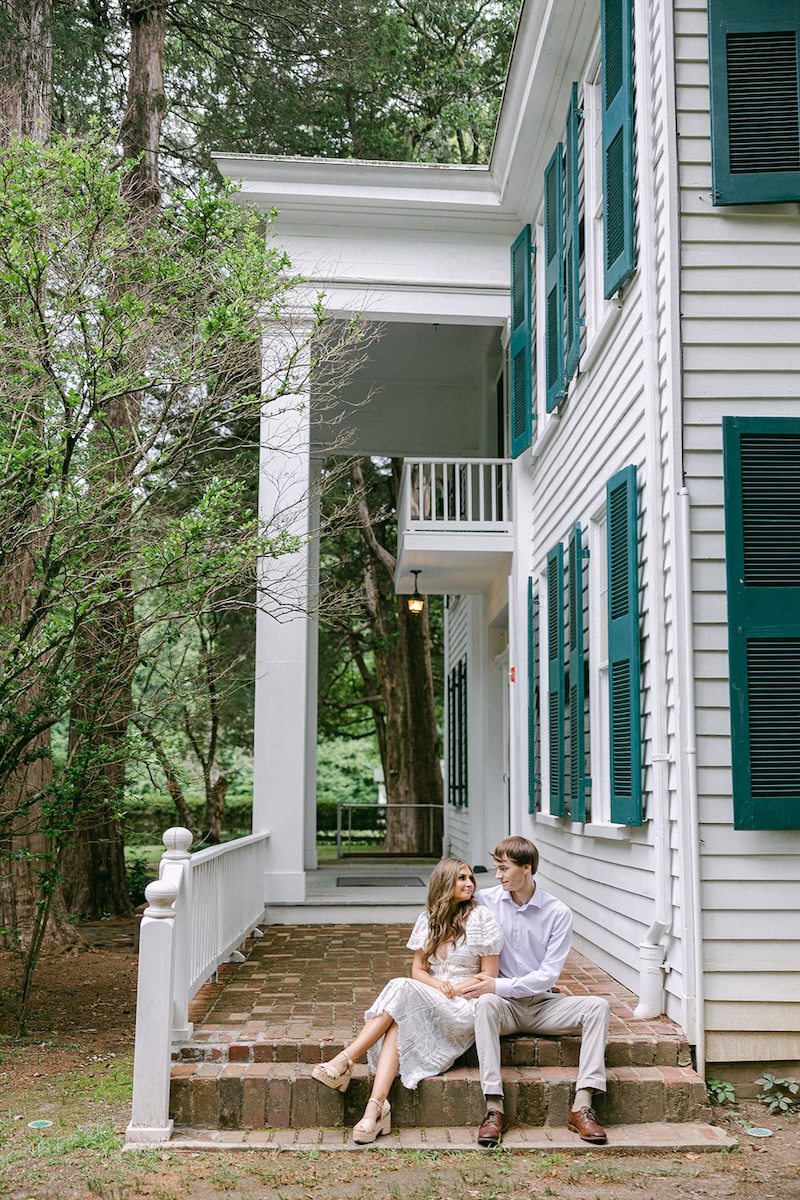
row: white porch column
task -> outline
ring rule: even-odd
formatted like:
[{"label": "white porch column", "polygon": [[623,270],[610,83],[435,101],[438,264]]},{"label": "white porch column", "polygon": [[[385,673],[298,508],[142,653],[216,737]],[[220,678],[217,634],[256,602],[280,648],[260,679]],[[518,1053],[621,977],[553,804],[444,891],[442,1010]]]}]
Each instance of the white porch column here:
[{"label": "white porch column", "polygon": [[[262,561],[261,582],[267,593],[266,610],[257,613],[256,648],[253,832],[269,831],[264,902],[302,902],[305,898],[305,831],[310,792],[315,790],[316,744],[316,652],[314,555],[311,548],[313,475],[310,454],[309,346],[298,347],[309,331],[307,326],[268,329],[263,350],[265,404],[262,410],[259,491],[259,514],[270,534],[288,533],[301,539],[295,551]],[[287,393],[269,401],[293,356],[295,361]]]}]

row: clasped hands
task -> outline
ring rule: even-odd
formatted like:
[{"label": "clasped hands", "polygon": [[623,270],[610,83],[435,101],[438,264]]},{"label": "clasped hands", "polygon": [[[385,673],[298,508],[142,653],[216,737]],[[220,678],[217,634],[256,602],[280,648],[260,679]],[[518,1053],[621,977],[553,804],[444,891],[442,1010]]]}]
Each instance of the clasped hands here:
[{"label": "clasped hands", "polygon": [[471,978],[454,985],[449,980],[436,980],[435,985],[440,992],[450,999],[461,997],[471,999],[484,994],[494,994],[496,981],[494,976],[480,972]]}]

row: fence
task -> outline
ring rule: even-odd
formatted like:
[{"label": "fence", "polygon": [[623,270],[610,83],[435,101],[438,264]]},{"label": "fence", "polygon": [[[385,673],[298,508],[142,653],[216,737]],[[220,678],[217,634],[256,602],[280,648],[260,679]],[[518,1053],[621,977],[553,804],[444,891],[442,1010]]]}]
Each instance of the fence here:
[{"label": "fence", "polygon": [[406,459],[404,465],[398,507],[398,528],[407,529],[412,526],[419,529],[481,532],[511,527],[511,462],[503,459]]},{"label": "fence", "polygon": [[188,1018],[189,1002],[198,989],[235,950],[263,919],[267,832],[255,834],[190,855],[191,831],[173,827],[162,838],[166,848],[160,864],[159,877],[144,890],[149,905],[143,914],[140,931],[132,1115],[126,1136],[129,1145],[168,1141],[173,1128],[168,1114],[172,1043],[190,1038],[193,1030]]},{"label": "fence", "polygon": [[[435,813],[443,813],[443,805],[429,804],[397,804],[387,803],[379,806],[379,810],[383,815],[390,809],[425,809],[429,810],[428,839],[428,849],[422,853],[437,858],[441,856],[442,849],[440,837],[438,846],[434,844]],[[342,858],[343,832],[343,810],[348,809],[348,826],[347,830],[348,846],[347,853],[352,853],[352,818],[353,810],[368,807],[356,802],[338,802],[337,807],[337,829],[336,834],[337,858]],[[371,810],[376,807],[371,805]]]}]

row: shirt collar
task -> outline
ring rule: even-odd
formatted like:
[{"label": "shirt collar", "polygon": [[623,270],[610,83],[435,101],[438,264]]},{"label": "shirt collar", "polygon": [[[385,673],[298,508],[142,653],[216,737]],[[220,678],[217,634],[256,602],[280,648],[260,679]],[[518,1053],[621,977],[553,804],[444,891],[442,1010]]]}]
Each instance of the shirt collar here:
[{"label": "shirt collar", "polygon": [[541,908],[543,901],[543,894],[538,884],[530,900],[522,905],[516,905],[510,893],[502,889],[502,885],[497,885],[501,887],[501,900],[507,902],[519,911],[523,911],[529,908]]}]

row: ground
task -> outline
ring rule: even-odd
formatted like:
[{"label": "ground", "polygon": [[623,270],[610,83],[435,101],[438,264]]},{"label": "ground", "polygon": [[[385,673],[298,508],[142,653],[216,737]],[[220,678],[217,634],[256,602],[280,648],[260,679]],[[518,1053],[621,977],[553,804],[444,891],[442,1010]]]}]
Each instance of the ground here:
[{"label": "ground", "polygon": [[[715,1118],[739,1138],[740,1147],[731,1153],[625,1156],[594,1151],[578,1156],[503,1151],[446,1153],[366,1149],[358,1152],[248,1152],[178,1153],[165,1148],[122,1154],[123,1133],[128,1120],[134,1028],[136,965],[129,925],[109,921],[88,931],[94,945],[85,951],[47,952],[38,975],[26,1038],[15,1040],[8,1011],[0,1012],[0,1196],[14,1200],[75,1200],[101,1196],[109,1199],[208,1200],[226,1195],[244,1200],[304,1200],[317,1197],[374,1200],[628,1200],[632,1195],[649,1200],[677,1198],[800,1200],[800,1116],[774,1118],[758,1103],[715,1109]],[[13,985],[13,963],[0,954],[0,997],[5,999]],[[756,1139],[745,1132],[748,1125],[771,1128],[774,1136]],[[54,1122],[48,1133],[35,1133],[27,1127],[36,1118]]]}]

